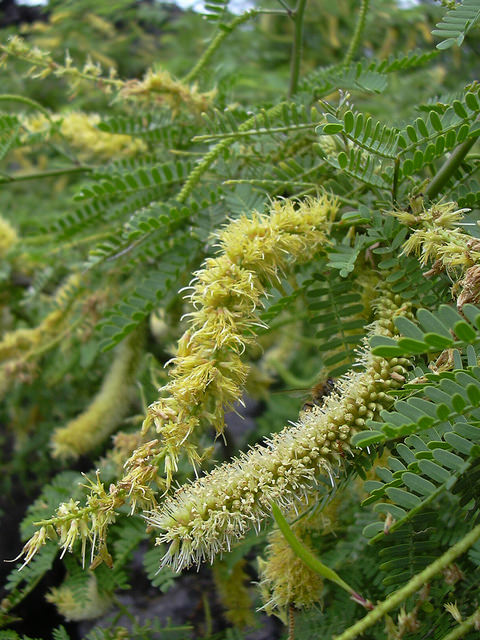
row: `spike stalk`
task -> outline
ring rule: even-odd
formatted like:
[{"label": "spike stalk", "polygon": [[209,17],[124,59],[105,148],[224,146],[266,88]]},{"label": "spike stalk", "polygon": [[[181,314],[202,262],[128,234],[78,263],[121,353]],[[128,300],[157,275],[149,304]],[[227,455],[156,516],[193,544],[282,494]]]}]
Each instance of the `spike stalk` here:
[{"label": "spike stalk", "polygon": [[288,95],[290,97],[296,93],[298,86],[298,82],[300,71],[303,43],[303,30],[304,14],[307,0],[299,0],[293,14],[294,26],[294,38],[292,50],[289,91]]},{"label": "spike stalk", "polygon": [[377,622],[386,614],[398,606],[419,589],[466,551],[480,538],[480,524],[473,529],[466,536],[453,546],[439,558],[418,574],[400,589],[396,591],[384,601],[379,604],[363,618],[340,635],[336,636],[334,640],[352,640],[362,633]]},{"label": "spike stalk", "polygon": [[351,63],[355,55],[360,44],[361,37],[362,37],[366,21],[366,16],[368,11],[369,5],[369,0],[362,0],[360,11],[354,35],[350,43],[349,48],[345,56],[343,63],[347,65]]}]

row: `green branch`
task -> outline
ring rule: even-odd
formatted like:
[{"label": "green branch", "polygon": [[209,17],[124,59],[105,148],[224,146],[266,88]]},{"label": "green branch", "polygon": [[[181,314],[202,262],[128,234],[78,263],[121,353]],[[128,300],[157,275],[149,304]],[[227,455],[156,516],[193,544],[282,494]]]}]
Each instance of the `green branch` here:
[{"label": "green branch", "polygon": [[362,633],[381,619],[386,614],[397,607],[456,559],[472,546],[480,536],[480,525],[477,525],[473,530],[420,573],[413,578],[405,585],[400,589],[396,591],[384,601],[379,604],[363,618],[341,634],[335,637],[335,640],[352,640]]},{"label": "green branch", "polygon": [[237,27],[260,14],[268,14],[288,16],[290,12],[281,10],[268,10],[256,9],[245,12],[226,25],[222,24],[217,34],[213,39],[197,63],[193,68],[181,81],[187,83],[191,82],[196,79],[204,67],[208,64],[215,53],[224,41]]},{"label": "green branch", "polygon": [[292,47],[291,67],[290,71],[289,98],[296,92],[298,87],[298,83],[302,53],[303,43],[303,31],[304,13],[307,1],[308,0],[299,0],[293,13],[293,17],[295,26],[294,31],[294,39]]},{"label": "green branch", "polygon": [[464,637],[467,632],[475,625],[480,624],[480,608],[478,608],[471,616],[461,623],[454,629],[445,636],[442,640],[457,640]]},{"label": "green branch", "polygon": [[467,139],[457,147],[436,174],[429,184],[425,192],[426,197],[431,200],[435,198],[458,168],[463,161],[465,157],[478,139],[474,137]]},{"label": "green branch", "polygon": [[360,44],[364,29],[366,21],[366,16],[368,11],[369,5],[369,0],[362,0],[360,11],[354,35],[350,43],[349,48],[345,56],[343,63],[347,65],[351,63],[355,55]]},{"label": "green branch", "polygon": [[293,11],[291,7],[284,1],[286,0],[278,0],[278,1],[286,10],[289,16],[292,17]]},{"label": "green branch", "polygon": [[80,173],[87,173],[92,172],[95,168],[88,166],[80,166],[76,167],[71,167],[34,173],[15,176],[5,176],[3,180],[0,179],[0,184],[10,184],[14,182],[33,180],[48,177],[54,177],[62,175],[66,175]]},{"label": "green branch", "polygon": [[275,117],[281,113],[286,103],[282,102],[267,110],[253,116],[240,125],[237,131],[230,136],[225,138],[210,150],[203,158],[197,166],[189,175],[177,198],[177,202],[184,203],[200,180],[202,176],[225,149],[226,150],[235,140],[237,133],[247,131],[256,124],[258,118],[265,114],[264,116]]},{"label": "green branch", "polygon": [[13,94],[4,94],[0,96],[0,101],[18,102],[29,106],[39,111],[45,115],[50,122],[51,118],[49,111],[38,102],[30,98],[24,96]]}]

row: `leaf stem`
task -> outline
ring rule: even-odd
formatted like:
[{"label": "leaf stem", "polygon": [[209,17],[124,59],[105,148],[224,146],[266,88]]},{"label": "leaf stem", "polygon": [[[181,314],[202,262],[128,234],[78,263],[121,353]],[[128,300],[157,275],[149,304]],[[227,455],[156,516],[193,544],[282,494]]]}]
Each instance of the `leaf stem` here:
[{"label": "leaf stem", "polygon": [[29,174],[25,174],[17,176],[7,176],[2,180],[0,180],[0,185],[3,183],[9,183],[23,181],[33,180],[48,177],[54,177],[62,175],[90,172],[94,170],[94,168],[89,166],[80,166],[76,167],[70,167]]},{"label": "leaf stem", "polygon": [[237,17],[227,25],[222,25],[217,34],[212,40],[210,44],[191,71],[181,80],[186,84],[195,80],[204,67],[208,64],[211,59],[223,42],[231,33],[235,28],[259,14],[258,10],[250,10]]},{"label": "leaf stem", "polygon": [[286,10],[289,16],[292,17],[293,13],[293,11],[291,7],[284,1],[286,0],[278,0],[278,1]]},{"label": "leaf stem", "polygon": [[480,536],[480,525],[478,525],[462,539],[420,573],[415,576],[405,585],[379,604],[363,618],[334,639],[335,640],[352,640],[381,619],[386,614],[398,606],[430,580],[437,574],[449,565],[459,556],[472,546]]},{"label": "leaf stem", "polygon": [[[225,138],[218,143],[209,151],[204,156],[197,166],[192,170],[187,179],[177,198],[177,202],[184,203],[200,180],[203,175],[224,150],[228,149],[235,140],[237,132],[233,132],[231,136]],[[249,118],[236,130],[241,133],[248,130],[257,123],[257,120],[263,116],[274,117],[282,113],[285,103],[284,101]]]},{"label": "leaf stem", "polygon": [[399,174],[399,166],[400,168],[399,158],[397,157],[394,162],[394,171],[392,185],[392,201],[393,205],[396,205],[397,201],[398,180]]},{"label": "leaf stem", "polygon": [[269,128],[252,129],[247,131],[231,133],[207,134],[192,137],[192,142],[200,142],[211,141],[225,138],[226,137],[246,137],[256,135],[267,134],[271,135],[277,133],[303,130],[317,128],[320,122],[311,122],[313,123],[300,124],[296,124],[289,126]]},{"label": "leaf stem", "polygon": [[460,165],[469,151],[473,146],[478,138],[475,137],[473,138],[468,138],[457,147],[455,149],[436,174],[429,184],[425,192],[426,197],[431,200],[436,197],[443,188],[450,178]]},{"label": "leaf stem", "polygon": [[295,25],[294,32],[294,37],[292,49],[289,91],[288,93],[289,97],[296,93],[298,86],[298,82],[300,71],[300,67],[302,55],[303,41],[303,31],[304,13],[307,1],[308,0],[298,0],[297,5],[293,13],[293,17]]},{"label": "leaf stem", "polygon": [[368,11],[369,5],[369,0],[362,0],[360,11],[354,35],[350,43],[349,48],[345,56],[343,63],[345,66],[351,63],[356,53],[360,43],[363,33],[366,21],[366,16]]},{"label": "leaf stem", "polygon": [[296,537],[282,513],[280,509],[275,503],[271,503],[272,512],[277,525],[288,543],[295,553],[311,570],[332,581],[344,589],[352,596],[357,596],[356,592],[344,581],[340,577],[336,572],[325,565]]},{"label": "leaf stem", "polygon": [[38,102],[30,98],[24,96],[13,94],[4,94],[0,96],[0,101],[7,101],[16,102],[20,103],[25,104],[39,111],[45,115],[50,122],[51,118],[49,111]]}]

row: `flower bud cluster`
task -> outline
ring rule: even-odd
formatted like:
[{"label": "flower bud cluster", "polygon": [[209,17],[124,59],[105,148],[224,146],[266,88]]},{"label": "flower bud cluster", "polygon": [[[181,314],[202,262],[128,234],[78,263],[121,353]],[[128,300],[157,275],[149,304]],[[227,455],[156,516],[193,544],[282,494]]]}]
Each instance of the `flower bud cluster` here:
[{"label": "flower bud cluster", "polygon": [[181,107],[186,107],[193,112],[200,114],[207,110],[216,93],[216,90],[204,93],[198,91],[197,85],[189,86],[182,82],[173,78],[167,70],[149,70],[146,74],[143,80],[134,80],[126,82],[120,94],[123,97],[139,96],[153,100],[161,104],[167,104],[174,112],[178,111]]},{"label": "flower bud cluster", "polygon": [[425,265],[429,262],[437,261],[437,269],[453,270],[457,267],[468,267],[478,262],[480,255],[480,246],[472,246],[472,237],[456,227],[463,217],[464,213],[470,209],[457,209],[456,202],[449,202],[442,205],[438,204],[433,206],[418,216],[407,212],[395,212],[395,216],[402,222],[412,227],[416,227],[402,247],[405,254],[414,253],[420,257],[421,264]]},{"label": "flower bud cluster", "polygon": [[445,270],[451,273],[454,277],[460,274],[454,287],[454,292],[457,296],[457,305],[461,309],[465,303],[476,303],[480,301],[480,241],[458,228],[464,213],[470,209],[458,209],[455,201],[442,204],[435,204],[417,215],[409,212],[395,212],[394,215],[402,222],[411,227],[417,227],[403,245],[403,251],[407,254],[414,253],[420,256],[421,265],[433,262],[432,269],[425,275],[433,275]]},{"label": "flower bud cluster", "polygon": [[62,551],[61,558],[67,551],[71,552],[76,542],[80,541],[82,560],[85,565],[87,543],[91,544],[91,552],[92,568],[103,562],[112,567],[112,561],[106,546],[106,535],[108,527],[116,518],[116,510],[125,500],[120,499],[116,492],[107,493],[97,471],[96,483],[87,478],[90,493],[86,506],[82,507],[78,500],[71,500],[60,504],[54,516],[47,520],[43,520],[35,523],[39,528],[31,538],[27,541],[19,555],[15,560],[23,556],[24,560],[22,567],[26,566],[43,545],[49,540],[58,540],[58,544]]},{"label": "flower bud cluster", "polygon": [[48,51],[43,50],[36,46],[32,46],[19,36],[14,35],[9,38],[6,44],[0,45],[0,50],[3,54],[0,58],[0,65],[4,64],[9,56],[25,61],[31,65],[26,74],[29,77],[43,79],[52,74],[58,77],[63,77],[67,79],[74,90],[81,80],[95,81],[107,94],[114,88],[120,89],[125,83],[115,77],[115,69],[110,69],[109,77],[101,77],[102,70],[99,64],[93,62],[89,55],[82,69],[75,66],[68,52],[65,54],[65,65],[57,63],[52,57]]},{"label": "flower bud cluster", "polygon": [[53,456],[61,458],[75,458],[90,451],[100,444],[114,431],[126,414],[133,398],[134,387],[133,385],[141,351],[140,347],[142,340],[137,331],[130,334],[119,346],[111,367],[103,381],[101,388],[86,410],[76,418],[70,421],[65,427],[58,428],[53,432],[51,444],[53,451]]},{"label": "flower bud cluster", "polygon": [[[275,526],[268,536],[268,545],[266,549],[265,559],[258,558],[259,575],[261,579],[260,590],[264,604],[263,608],[269,615],[273,613],[282,619],[286,619],[286,610],[292,605],[297,609],[308,608],[322,600],[323,578],[306,565],[293,550],[279,529]],[[320,512],[314,508],[290,526],[297,538],[308,548],[313,535],[326,534],[333,530],[336,518],[337,498]],[[311,498],[308,506],[315,507]],[[295,513],[291,510],[290,517],[295,518]]]},{"label": "flower bud cluster", "polygon": [[54,344],[62,328],[66,324],[67,316],[66,310],[72,301],[71,291],[78,286],[79,278],[78,274],[72,274],[59,288],[51,301],[56,307],[46,315],[38,326],[31,328],[20,328],[5,333],[0,341],[0,399],[14,381],[30,383],[35,374],[35,358],[45,350],[44,345],[49,341]]},{"label": "flower bud cluster", "polygon": [[42,132],[49,136],[52,125],[60,121],[59,129],[62,137],[78,152],[78,156],[83,162],[92,158],[107,160],[115,159],[121,156],[128,156],[147,151],[147,146],[142,139],[123,134],[114,134],[99,130],[96,125],[102,120],[98,114],[89,114],[78,112],[70,112],[48,118],[42,114],[22,118],[22,123],[29,132]]},{"label": "flower bud cluster", "polygon": [[112,567],[112,559],[107,548],[107,531],[110,525],[115,522],[119,508],[129,500],[132,514],[138,507],[144,511],[154,508],[157,504],[154,490],[151,485],[156,483],[163,488],[162,481],[158,476],[158,464],[155,457],[158,453],[158,441],[154,440],[139,446],[127,461],[125,475],[115,484],[111,484],[107,491],[100,479],[100,473],[97,469],[96,482],[88,478],[86,488],[90,490],[85,506],[80,506],[79,501],[71,499],[67,502],[61,503],[51,518],[34,523],[39,528],[25,544],[22,550],[15,560],[23,557],[24,561],[22,567],[26,566],[43,545],[49,540],[57,540],[63,555],[73,550],[75,543],[80,542],[82,560],[85,565],[87,543],[91,549],[91,570],[103,562],[108,566]]},{"label": "flower bud cluster", "polygon": [[[366,420],[376,418],[380,411],[392,403],[387,391],[401,387],[409,360],[402,358],[387,359],[374,356],[366,349],[359,364],[364,371],[352,371],[339,379],[336,392],[326,398],[322,407],[314,406],[311,411],[301,413],[298,423],[274,435],[262,445],[258,445],[232,462],[223,464],[209,474],[178,490],[150,515],[149,523],[162,531],[156,542],[170,544],[163,563],[172,565],[176,570],[207,560],[213,561],[215,554],[230,549],[234,540],[244,535],[252,526],[258,529],[270,512],[270,504],[274,502],[285,509],[289,509],[306,497],[320,474],[326,474],[333,481],[333,475],[347,453],[352,454],[349,444],[352,435],[366,428]],[[372,332],[390,336],[395,334],[393,319],[408,310],[399,297],[382,292],[375,305],[378,320],[371,327]]]},{"label": "flower bud cluster", "polygon": [[289,200],[274,202],[268,215],[254,214],[251,218],[244,216],[230,223],[219,235],[220,256],[206,260],[204,268],[194,274],[189,298],[195,310],[190,313],[190,327],[180,340],[176,357],[171,361],[174,366],[170,372],[171,382],[160,390],[169,395],[150,406],[145,428],[153,422],[166,450],[165,462],[168,483],[175,468],[180,452],[186,452],[192,463],[198,462],[199,456],[196,447],[188,441],[190,434],[203,423],[213,424],[219,434],[224,429],[224,414],[241,396],[249,368],[240,360],[245,347],[253,341],[254,328],[260,324],[257,312],[268,287],[286,271],[290,263],[309,260],[326,242],[329,226],[338,208],[336,201],[325,196],[318,199],[305,200],[297,205]]}]

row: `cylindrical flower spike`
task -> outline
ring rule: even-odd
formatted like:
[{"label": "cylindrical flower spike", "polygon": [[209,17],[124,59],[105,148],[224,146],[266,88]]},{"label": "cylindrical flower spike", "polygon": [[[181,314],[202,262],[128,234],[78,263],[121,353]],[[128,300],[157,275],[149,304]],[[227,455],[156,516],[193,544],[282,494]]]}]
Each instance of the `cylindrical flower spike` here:
[{"label": "cylindrical flower spike", "polygon": [[56,130],[59,125],[61,136],[78,152],[78,156],[85,162],[93,157],[107,161],[120,156],[130,156],[148,151],[144,140],[123,134],[114,134],[100,130],[97,126],[101,120],[100,114],[87,114],[80,112],[70,112],[52,116],[48,118],[43,114],[22,117],[22,125],[30,133],[41,133],[46,136],[55,138],[57,134]]},{"label": "cylindrical flower spike", "polygon": [[419,256],[421,265],[427,265],[430,261],[434,266],[424,275],[431,276],[446,270],[454,281],[452,292],[457,298],[457,307],[461,310],[464,304],[469,303],[477,304],[480,300],[480,271],[478,265],[480,261],[480,241],[464,231],[460,225],[464,215],[469,209],[459,209],[454,201],[441,204],[433,204],[428,210],[424,210],[417,215],[409,212],[399,211],[393,213],[403,224],[415,229],[403,245],[403,253],[408,254],[414,253]]},{"label": "cylindrical flower spike", "polygon": [[55,430],[52,437],[53,456],[63,458],[75,458],[91,450],[103,442],[114,430],[126,414],[131,403],[134,378],[138,365],[141,349],[142,338],[137,330],[130,334],[119,346],[111,367],[106,376],[98,393],[84,412],[69,422],[66,426]]},{"label": "cylindrical flower spike", "polygon": [[[264,558],[258,558],[261,597],[264,603],[263,609],[270,615],[275,614],[285,621],[288,608],[293,605],[296,609],[308,608],[322,600],[324,578],[305,563],[292,548],[282,532],[277,526],[268,534],[268,545],[266,549]],[[311,548],[311,540],[312,534],[327,533],[333,529],[332,523],[335,519],[337,501],[331,503],[321,512],[314,509],[294,523],[291,527],[293,533],[307,548]],[[309,507],[315,505],[311,499]],[[290,512],[290,516],[294,517],[294,512]]]},{"label": "cylindrical flower spike", "polygon": [[173,78],[167,70],[148,70],[143,79],[144,80],[132,80],[126,83],[122,89],[121,93],[122,97],[126,98],[140,96],[162,104],[168,104],[174,113],[182,107],[199,114],[207,110],[216,93],[216,90],[204,93],[199,92],[196,85],[189,86],[182,82]]},{"label": "cylindrical flower spike", "polygon": [[261,305],[268,286],[279,279],[291,263],[309,261],[320,248],[325,246],[330,225],[338,209],[337,200],[324,196],[317,199],[307,199],[297,204],[289,200],[273,202],[268,215],[255,214],[251,217],[244,216],[229,223],[219,235],[220,256],[206,260],[204,268],[195,273],[191,285],[189,298],[194,309],[189,315],[191,322],[190,328],[180,339],[176,357],[172,360],[171,381],[161,390],[167,395],[151,406],[145,424],[146,429],[153,423],[162,437],[168,485],[181,452],[186,453],[194,465],[199,459],[197,448],[187,441],[200,424],[213,424],[218,433],[222,433],[224,426],[224,414],[240,398],[247,378],[248,368],[239,357],[251,342],[256,326],[261,324],[256,311]]},{"label": "cylindrical flower spike", "polygon": [[[257,529],[270,512],[270,503],[274,502],[285,509],[294,508],[306,496],[320,474],[326,474],[334,482],[333,477],[346,452],[351,453],[349,443],[351,436],[364,428],[367,419],[372,419],[392,401],[385,392],[399,387],[409,361],[403,358],[386,359],[373,356],[366,348],[359,363],[364,371],[351,372],[339,379],[336,391],[326,399],[322,407],[314,406],[311,411],[302,413],[297,424],[287,427],[262,445],[258,445],[232,462],[224,464],[192,484],[182,487],[150,515],[149,523],[163,531],[156,542],[170,545],[163,563],[172,565],[176,570],[214,558],[217,553],[229,550],[233,541],[242,536],[253,526]],[[371,327],[373,333],[390,336],[395,334],[393,318],[408,311],[408,306],[402,303],[400,297],[382,292],[376,304],[377,320]]]}]

